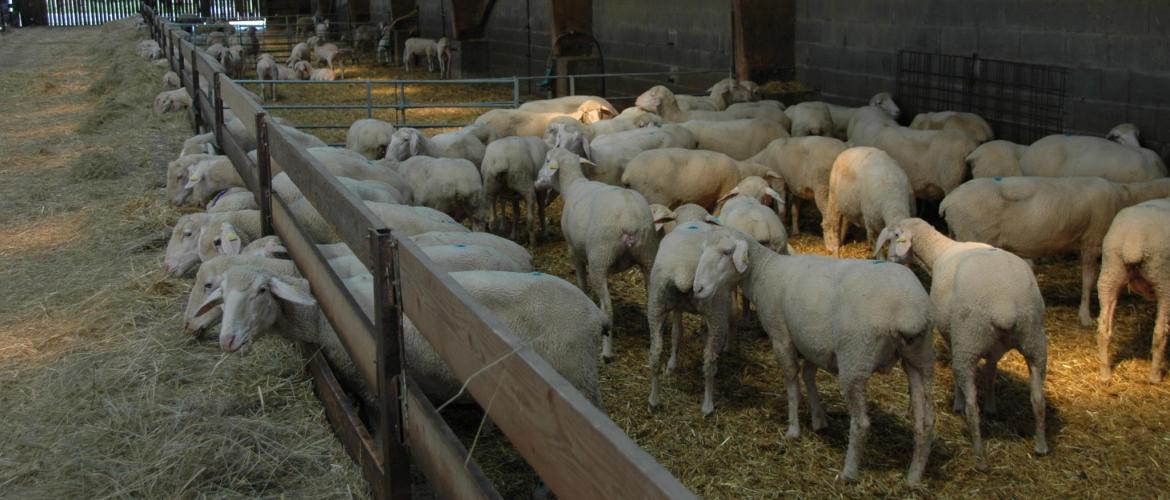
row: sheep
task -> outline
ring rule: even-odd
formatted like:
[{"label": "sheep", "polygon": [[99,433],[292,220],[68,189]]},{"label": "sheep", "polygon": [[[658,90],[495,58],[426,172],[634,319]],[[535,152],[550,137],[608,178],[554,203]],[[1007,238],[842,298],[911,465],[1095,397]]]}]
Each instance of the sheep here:
[{"label": "sheep", "polygon": [[169,89],[173,89],[181,87],[182,85],[181,81],[177,73],[173,71],[167,71],[162,78],[162,84],[165,88]]},{"label": "sheep", "polygon": [[[652,216],[646,199],[638,192],[588,180],[583,174],[580,157],[562,148],[553,148],[548,153],[534,185],[539,189],[553,187],[565,198],[561,226],[569,256],[573,263],[578,284],[584,291],[587,282],[596,295],[606,319],[611,322],[614,316],[607,280],[610,272],[621,272],[636,264],[641,269],[645,283],[658,247],[659,236],[654,229]],[[611,332],[607,332],[603,340],[602,355],[604,359],[613,359]]]},{"label": "sheep", "polygon": [[689,121],[678,124],[694,134],[698,142],[697,149],[720,152],[736,160],[745,160],[757,154],[775,139],[789,137],[788,131],[774,121],[757,118],[725,121]]},{"label": "sheep", "polygon": [[178,159],[181,159],[187,156],[197,154],[214,154],[214,146],[213,148],[214,134],[212,131],[207,133],[194,135],[185,140],[181,149]]},{"label": "sheep", "polygon": [[226,42],[227,38],[227,34],[221,31],[213,31],[207,35],[207,43],[211,46],[217,45],[217,44],[222,46]]},{"label": "sheep", "polygon": [[[549,192],[538,193],[534,185],[537,174],[542,166],[549,148],[541,139],[533,137],[507,137],[491,143],[487,146],[480,169],[483,182],[484,205],[488,208],[488,228],[494,228],[496,221],[496,201],[501,194],[507,192],[513,193],[525,202],[529,246],[535,248],[537,233],[537,219],[543,231],[545,224],[545,208],[552,198]],[[511,238],[515,238],[519,219],[518,200],[513,204],[513,220]]]},{"label": "sheep", "polygon": [[333,70],[328,68],[315,68],[310,74],[309,80],[314,81],[333,81],[337,79],[337,77]]},{"label": "sheep", "polygon": [[245,188],[241,187],[233,187],[221,191],[207,202],[206,209],[207,213],[217,213],[241,210],[254,210],[259,209],[254,194]]},{"label": "sheep", "polygon": [[761,100],[763,95],[759,85],[753,81],[749,80],[741,80],[738,84],[738,88],[733,90],[733,101],[738,102],[756,102]]},{"label": "sheep", "polygon": [[1140,132],[1136,125],[1129,123],[1124,123],[1116,126],[1106,135],[1106,139],[1113,142],[1134,147],[1141,147],[1139,138]]},{"label": "sheep", "polygon": [[[744,178],[754,175],[780,183],[780,177],[758,164],[749,162],[738,162],[723,154],[709,151],[667,148],[646,151],[639,154],[628,163],[621,177],[622,185],[640,192],[649,202],[674,207],[684,203],[694,203],[710,210],[714,209],[722,195],[732,190]],[[776,192],[784,190],[782,185]]]},{"label": "sheep", "polygon": [[457,243],[444,245],[432,245],[421,247],[423,251],[431,260],[436,261],[443,272],[476,271],[487,271],[532,272],[533,268],[530,262],[526,264],[518,262],[492,247]]},{"label": "sheep", "polygon": [[393,61],[393,37],[389,27],[383,27],[381,37],[378,41],[376,53],[376,62],[382,64],[391,64]]},{"label": "sheep", "polygon": [[387,146],[385,157],[400,161],[404,161],[414,156],[424,156],[465,159],[478,166],[482,164],[485,154],[485,145],[476,136],[473,129],[467,128],[452,132],[441,134],[428,138],[416,129],[403,127],[393,133]]},{"label": "sheep", "polygon": [[[229,220],[224,220],[204,225],[197,240],[196,247],[199,260],[205,262],[219,255],[239,255],[243,247],[252,241],[262,236],[260,225],[252,225],[247,222],[238,227]],[[228,215],[233,212],[223,212]]]},{"label": "sheep", "polygon": [[427,65],[427,69],[430,73],[434,71],[434,62],[433,58],[437,56],[439,52],[438,42],[432,39],[412,37],[405,40],[402,61],[407,72],[411,71],[411,66],[416,56],[420,56],[426,59]]},{"label": "sheep", "polygon": [[601,97],[588,95],[573,95],[556,98],[537,100],[526,102],[520,105],[517,109],[523,111],[542,113],[548,113],[548,112],[569,114],[579,110],[581,105],[588,101],[594,101],[599,104],[612,116],[618,116],[616,108],[607,100]]},{"label": "sheep", "polygon": [[217,60],[221,60],[222,54],[228,50],[227,46],[226,46],[221,42],[216,42],[209,45],[207,49],[205,49],[206,54]]},{"label": "sheep", "polygon": [[437,231],[423,233],[410,236],[414,243],[421,247],[461,244],[492,248],[516,262],[524,266],[532,266],[532,257],[526,249],[513,241],[489,233],[479,232],[459,232]]},{"label": "sheep", "polygon": [[477,117],[474,124],[490,131],[490,142],[502,137],[515,136],[543,136],[551,120],[561,116],[571,116],[586,124],[590,124],[599,120],[599,114],[603,109],[596,103],[586,102],[575,112],[569,114],[552,112],[541,113],[508,109],[497,109],[491,110]]},{"label": "sheep", "polygon": [[191,166],[188,170],[188,178],[183,188],[191,191],[189,197],[201,205],[205,204],[213,197],[223,191],[233,187],[244,187],[244,181],[229,158],[222,156],[217,156],[202,161]]},{"label": "sheep", "polygon": [[310,48],[308,43],[304,42],[300,42],[292,48],[286,62],[287,66],[292,67],[296,62],[303,61],[307,61],[310,53]]},{"label": "sheep", "polygon": [[178,88],[178,89],[160,92],[155,98],[153,108],[155,114],[161,114],[179,111],[187,109],[192,106],[192,99],[186,88]]},{"label": "sheep", "polygon": [[323,41],[327,39],[330,30],[329,23],[327,19],[315,25],[315,38]]},{"label": "sheep", "polygon": [[1152,383],[1160,383],[1163,378],[1162,368],[1167,344],[1167,325],[1170,312],[1167,308],[1170,261],[1170,200],[1158,199],[1148,201],[1121,210],[1113,220],[1104,238],[1100,277],[1097,282],[1100,307],[1098,327],[1099,370],[1102,383],[1109,384],[1112,374],[1112,362],[1110,344],[1115,328],[1114,320],[1118,296],[1126,286],[1151,300],[1157,300],[1151,352],[1151,362],[1148,380]]},{"label": "sheep", "polygon": [[[259,56],[256,63],[256,69],[257,79],[262,80],[269,80],[273,81],[281,79],[279,66],[272,55],[266,53]],[[276,94],[275,83],[261,86],[261,96],[267,98],[270,94],[272,100],[276,101]]]},{"label": "sheep", "polygon": [[288,276],[299,276],[296,266],[291,260],[270,258],[247,255],[222,255],[202,263],[197,272],[183,312],[184,332],[196,338],[201,338],[208,329],[218,323],[222,314],[222,309],[218,307],[196,314],[208,296],[220,287],[225,273],[231,268],[239,266],[253,266],[267,269],[277,274]]},{"label": "sheep", "polygon": [[232,78],[239,79],[243,77],[243,67],[245,60],[244,47],[240,45],[233,45],[220,53],[219,61],[224,68],[227,75]]},{"label": "sheep", "polygon": [[414,156],[403,162],[399,171],[410,187],[415,204],[432,208],[459,218],[468,217],[476,231],[482,230],[488,206],[484,205],[483,184],[478,168],[469,161],[458,158],[435,158],[427,156]]},{"label": "sheep", "polygon": [[1019,159],[1029,147],[1004,140],[993,140],[980,145],[966,157],[965,161],[973,178],[1016,176],[1024,175],[1019,166]]},{"label": "sheep", "polygon": [[586,127],[591,135],[590,140],[604,135],[646,127],[663,125],[662,117],[636,107],[631,107],[624,110],[615,117],[594,122]]},{"label": "sheep", "polygon": [[817,368],[836,373],[850,414],[849,443],[840,479],[855,482],[870,423],[866,408],[865,385],[874,372],[887,370],[899,359],[908,377],[913,418],[914,447],[906,482],[915,485],[920,482],[930,450],[934,427],[932,395],[934,354],[931,336],[930,299],[917,278],[906,266],[818,256],[782,256],[743,236],[714,231],[705,239],[694,276],[693,293],[700,301],[732,286],[742,284],[746,295],[756,305],[760,323],[771,340],[784,373],[787,394],[789,426],[786,437],[799,437],[797,362],[804,358],[803,377],[807,390],[813,430],[826,427],[825,416],[817,393],[815,377]]},{"label": "sheep", "polygon": [[302,16],[297,18],[296,23],[296,35],[311,35],[313,33],[316,22],[315,18],[311,16]]},{"label": "sheep", "polygon": [[169,162],[167,170],[166,191],[167,200],[173,205],[180,206],[186,204],[191,194],[191,190],[186,187],[191,167],[206,160],[217,158],[227,158],[215,155],[198,153],[184,156],[176,160]]},{"label": "sheep", "polygon": [[394,126],[387,122],[375,119],[360,119],[353,122],[347,132],[346,139],[346,148],[359,153],[371,160],[377,160],[385,157],[388,146],[395,131]]},{"label": "sheep", "polygon": [[446,37],[442,37],[436,42],[435,49],[435,56],[438,61],[439,69],[440,79],[450,78],[451,64],[451,54],[450,43]]},{"label": "sheep", "polygon": [[414,199],[413,193],[409,184],[404,177],[394,170],[385,167],[368,161],[358,153],[346,149],[327,147],[311,147],[306,150],[320,161],[328,169],[335,175],[339,177],[347,177],[357,180],[377,180],[393,186],[400,194],[402,203],[412,203]]},{"label": "sheep", "polygon": [[918,199],[932,201],[941,199],[963,182],[967,172],[966,159],[979,145],[965,133],[955,130],[917,130],[899,126],[882,109],[872,106],[859,109],[854,114],[849,130],[849,142],[855,146],[869,146],[885,150],[905,172]]},{"label": "sheep", "polygon": [[318,46],[317,40],[311,38],[306,42],[313,52],[313,59],[318,63],[322,63],[327,64],[329,71],[337,71],[340,77],[344,79],[344,68],[343,59],[341,56],[341,50],[336,44],[330,43],[326,43]]},{"label": "sheep", "polygon": [[949,111],[925,113],[917,114],[910,125],[911,129],[926,130],[944,130],[951,129],[961,131],[980,144],[993,140],[995,135],[989,124],[981,117],[973,113]]},{"label": "sheep", "polygon": [[787,131],[791,131],[791,120],[785,113],[785,107],[778,101],[761,101],[757,102],[747,102],[735,103],[728,106],[722,113],[730,119],[745,119],[754,118],[770,120],[782,126]]},{"label": "sheep", "polygon": [[278,80],[308,80],[313,70],[311,64],[307,61],[302,60],[295,62],[287,67],[281,66],[277,66]]},{"label": "sheep", "polygon": [[704,208],[698,205],[687,203],[672,210],[668,206],[657,204],[651,204],[650,208],[655,222],[655,229],[663,234],[670,234],[677,226],[692,222],[700,222],[718,225],[716,219]]},{"label": "sheep", "polygon": [[694,149],[698,143],[696,136],[681,125],[668,124],[661,127],[651,127],[641,128],[599,136],[589,144],[591,161],[596,165],[587,165],[586,175],[591,179],[613,185],[622,185],[621,177],[630,161],[644,151],[663,148],[673,148]]},{"label": "sheep", "polygon": [[176,223],[165,251],[163,266],[168,273],[174,276],[181,276],[185,274],[199,262],[198,244],[204,228],[211,225],[233,220],[238,221],[248,217],[248,213],[254,213],[259,223],[259,211],[240,211],[216,214],[196,213],[181,216]]},{"label": "sheep", "polygon": [[899,221],[915,215],[915,200],[909,179],[894,159],[882,150],[868,147],[854,147],[843,151],[834,162],[831,171],[825,217],[824,243],[827,249],[838,257],[850,224],[863,227],[866,231],[866,242],[872,246],[882,230]]},{"label": "sheep", "polygon": [[1006,177],[975,179],[962,185],[943,200],[939,211],[958,240],[983,242],[1012,252],[1025,258],[1048,256],[1069,252],[1079,252],[1082,272],[1082,292],[1078,317],[1084,326],[1092,325],[1089,304],[1093,285],[1097,279],[1102,242],[1111,221],[1121,209],[1151,199],[1170,196],[1170,179],[1121,184],[1094,177]]},{"label": "sheep", "polygon": [[883,230],[875,248],[879,255],[887,241],[890,245],[888,260],[906,263],[913,257],[931,276],[932,321],[949,345],[955,382],[953,411],[965,415],[978,469],[985,470],[987,465],[982,439],[976,389],[976,370],[981,359],[987,360],[982,369],[985,411],[992,415],[996,409],[994,386],[997,362],[1008,350],[1015,349],[1024,357],[1029,369],[1031,402],[1035,422],[1034,451],[1041,455],[1047,454],[1044,386],[1047,362],[1047,342],[1045,332],[1045,303],[1029,264],[1013,254],[985,244],[953,241],[920,218],[906,218]]},{"label": "sheep", "polygon": [[[725,227],[735,229],[759,242],[775,252],[783,254],[788,252],[788,238],[780,214],[757,198],[740,192],[741,187],[737,187],[723,197],[718,215],[719,224]],[[783,200],[778,193],[768,188],[769,198],[775,197],[775,202],[782,208]],[[754,180],[766,187],[766,182],[759,177],[751,176],[744,181]]]},{"label": "sheep", "polygon": [[239,255],[263,257],[278,259],[289,259],[288,251],[283,244],[279,237],[274,235],[270,235],[255,239],[244,246]]},{"label": "sheep", "polygon": [[[359,180],[341,176],[335,178],[347,189],[361,200],[392,204],[400,204],[403,200],[402,194],[391,185],[377,180]],[[278,193],[286,203],[292,203],[304,197],[297,186],[291,180],[286,173],[282,172],[274,176],[271,184],[274,192]]]},{"label": "sheep", "polygon": [[[563,280],[543,273],[520,273],[493,271],[451,272],[451,277],[474,299],[496,315],[521,341],[528,345],[596,405],[600,404],[596,358],[593,352],[601,332],[606,326],[605,318],[582,292]],[[313,296],[309,294],[307,280],[279,274],[255,266],[236,266],[225,272],[219,292],[210,294],[196,312],[210,310],[222,304],[223,317],[220,323],[220,347],[227,352],[247,352],[256,335],[274,328],[290,339],[322,345],[324,353],[347,380],[361,388],[358,393],[368,405],[375,402],[371,388],[367,387],[352,360],[320,311]],[[434,402],[442,402],[458,395],[462,384],[408,319],[403,326],[404,362],[407,373],[418,382],[424,394]],[[364,310],[373,312],[373,282],[367,277],[346,282]],[[549,330],[550,320],[555,327]]]},{"label": "sheep", "polygon": [[1166,166],[1158,154],[1148,149],[1090,136],[1049,135],[1035,142],[1024,150],[1019,159],[1019,167],[1023,175],[1042,176],[1098,176],[1114,182],[1124,183],[1141,182],[1166,177],[1168,173]]},{"label": "sheep", "polygon": [[152,59],[158,59],[161,55],[161,49],[157,42],[153,40],[143,40],[138,43],[135,50],[136,54],[149,60]]},{"label": "sheep", "polygon": [[786,129],[790,128],[790,120],[782,111],[774,107],[755,107],[721,111],[692,110],[688,111],[681,110],[673,93],[666,87],[659,85],[651,88],[639,96],[635,102],[635,106],[649,112],[659,114],[665,121],[676,123],[694,120],[722,121],[749,118],[766,118],[777,122]]},{"label": "sheep", "polygon": [[[714,381],[719,353],[732,330],[730,289],[723,290],[704,300],[697,300],[692,293],[694,274],[706,235],[719,227],[700,221],[680,222],[661,239],[649,276],[646,311],[651,339],[649,358],[651,385],[648,401],[651,408],[657,408],[662,404],[659,392],[662,345],[662,330],[668,314],[671,320],[671,352],[664,371],[667,375],[676,369],[678,348],[684,331],[682,316],[684,312],[696,313],[702,316],[707,326],[707,333],[703,354],[704,394],[701,409],[702,415],[708,416],[714,412]],[[677,214],[669,213],[654,218],[656,226],[675,218]],[[705,215],[706,211],[696,205],[687,205],[694,207]]]},{"label": "sheep", "polygon": [[734,89],[738,87],[737,82],[732,77],[718,81],[708,89],[708,95],[702,96],[695,96],[679,94],[675,94],[679,109],[683,111],[697,110],[720,111],[726,109],[728,105],[732,103],[732,94]]},{"label": "sheep", "polygon": [[[862,108],[847,107],[828,103],[823,103],[828,106],[834,128],[834,132],[832,135],[841,140],[846,140],[848,136],[848,128],[856,111]],[[900,108],[897,106],[892,97],[888,92],[881,92],[871,97],[867,104],[868,107],[875,107],[880,109],[891,118],[895,120],[900,116]]]},{"label": "sheep", "polygon": [[823,102],[810,101],[801,103],[788,107],[784,111],[792,123],[791,133],[792,137],[815,136],[824,136],[829,137],[833,136],[836,129],[833,120],[829,107]]},{"label": "sheep", "polygon": [[774,140],[762,151],[747,161],[763,165],[780,176],[784,180],[789,210],[791,214],[791,231],[793,235],[800,234],[798,225],[800,205],[799,200],[812,200],[822,216],[821,230],[826,231],[828,219],[826,218],[830,176],[833,164],[839,154],[846,149],[845,143],[830,137],[809,136],[805,137],[783,138]]}]

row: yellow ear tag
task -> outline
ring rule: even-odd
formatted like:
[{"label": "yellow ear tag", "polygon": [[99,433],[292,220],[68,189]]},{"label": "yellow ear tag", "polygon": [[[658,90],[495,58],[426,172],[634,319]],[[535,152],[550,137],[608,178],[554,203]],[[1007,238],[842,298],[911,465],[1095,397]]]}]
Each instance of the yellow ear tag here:
[{"label": "yellow ear tag", "polygon": [[187,179],[191,182],[198,182],[200,179],[200,177],[196,175],[192,175]]},{"label": "yellow ear tag", "polygon": [[239,239],[238,235],[234,232],[230,232],[226,234],[226,238],[230,241],[235,241]]},{"label": "yellow ear tag", "polygon": [[903,243],[907,241],[907,239],[905,235],[900,235],[896,238],[896,242],[901,243]]},{"label": "yellow ear tag", "polygon": [[550,162],[548,166],[549,170],[554,171],[556,171],[559,167],[559,166],[558,162],[554,161]]}]

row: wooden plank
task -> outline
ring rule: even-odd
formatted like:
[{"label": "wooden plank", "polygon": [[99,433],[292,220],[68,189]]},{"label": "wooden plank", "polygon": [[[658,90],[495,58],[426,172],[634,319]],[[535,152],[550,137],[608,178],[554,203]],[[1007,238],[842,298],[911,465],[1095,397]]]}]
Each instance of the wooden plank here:
[{"label": "wooden plank", "polygon": [[529,347],[525,346],[488,310],[474,301],[455,281],[435,266],[410,239],[399,239],[399,266],[404,311],[461,381],[485,366],[515,351],[509,359],[479,373],[468,385],[468,390],[553,491],[563,497],[602,498],[694,498],[693,494],[632,440]]},{"label": "wooden plank", "polygon": [[495,499],[500,497],[476,463],[468,460],[466,449],[439,415],[413,379],[407,377],[405,424],[412,459],[427,478],[437,497],[456,499]]},{"label": "wooden plank", "polygon": [[246,152],[239,145],[239,141],[230,130],[225,129],[223,135],[223,140],[220,146],[224,154],[230,159],[243,180],[246,186],[250,191],[258,196],[260,190],[257,165],[248,156]]},{"label": "wooden plank", "polygon": [[340,438],[347,453],[362,471],[363,476],[373,489],[373,498],[384,498],[380,481],[375,480],[382,475],[382,465],[374,443],[367,429],[355,411],[355,404],[344,391],[335,377],[331,368],[315,346],[303,345],[302,351],[307,361],[307,367],[314,380],[318,396],[322,403],[327,417]]},{"label": "wooden plank", "polygon": [[258,136],[254,116],[263,111],[260,105],[244,92],[242,87],[221,72],[219,76],[220,82],[220,89],[225,107],[231,109],[235,115],[241,119],[254,142]]},{"label": "wooden plank", "polygon": [[272,161],[284,171],[325,220],[329,222],[358,258],[369,267],[373,262],[369,247],[368,237],[370,229],[386,229],[385,224],[365,206],[359,198],[343,186],[331,172],[315,157],[299,144],[292,141],[281,128],[269,122],[268,131]]},{"label": "wooden plank", "polygon": [[291,214],[287,206],[277,193],[273,193],[273,222],[276,232],[288,250],[302,276],[310,282],[311,289],[320,307],[368,385],[371,389],[377,387],[376,360],[377,353],[373,323],[330,268],[313,241],[309,239]]}]

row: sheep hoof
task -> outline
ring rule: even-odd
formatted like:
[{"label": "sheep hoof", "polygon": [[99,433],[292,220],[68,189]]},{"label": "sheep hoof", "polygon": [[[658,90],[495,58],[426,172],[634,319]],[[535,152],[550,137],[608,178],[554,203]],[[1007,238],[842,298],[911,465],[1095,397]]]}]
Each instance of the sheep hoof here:
[{"label": "sheep hoof", "polygon": [[990,469],[988,465],[985,460],[981,459],[977,459],[974,466],[975,470],[979,472],[984,473],[988,472]]},{"label": "sheep hoof", "polygon": [[827,426],[827,422],[823,419],[814,419],[811,424],[811,427],[814,432],[818,432],[824,430]]},{"label": "sheep hoof", "polygon": [[799,427],[790,427],[786,433],[785,436],[786,439],[797,439],[800,435],[800,431]]},{"label": "sheep hoof", "polygon": [[1034,446],[1034,451],[1036,455],[1043,456],[1049,454],[1049,449],[1048,445],[1046,441],[1042,439],[1038,439]]},{"label": "sheep hoof", "polygon": [[713,403],[709,402],[704,402],[701,410],[703,418],[708,418],[712,416],[714,412],[714,407]]},{"label": "sheep hoof", "polygon": [[1157,384],[1163,382],[1163,375],[1160,371],[1156,372],[1150,374],[1148,381],[1152,384]]},{"label": "sheep hoof", "polygon": [[1096,323],[1088,311],[1082,311],[1079,315],[1080,322],[1082,327],[1093,327]]}]

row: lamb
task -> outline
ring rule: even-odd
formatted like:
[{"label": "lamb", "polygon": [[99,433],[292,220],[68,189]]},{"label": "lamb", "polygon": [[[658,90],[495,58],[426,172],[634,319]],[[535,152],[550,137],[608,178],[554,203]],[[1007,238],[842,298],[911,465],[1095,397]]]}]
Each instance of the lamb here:
[{"label": "lamb", "polygon": [[[543,273],[516,273],[493,271],[451,272],[451,277],[476,300],[494,313],[523,342],[528,344],[592,402],[599,404],[597,362],[594,353],[598,337],[605,326],[605,318],[582,292],[563,280]],[[292,339],[321,345],[325,354],[346,379],[362,388],[358,393],[369,405],[374,402],[373,395],[340,341],[318,309],[316,301],[308,292],[308,281],[249,266],[236,266],[225,273],[220,292],[209,295],[197,312],[211,309],[222,304],[223,316],[220,326],[220,345],[225,352],[246,352],[254,338],[263,331],[275,329]],[[408,319],[404,326],[404,359],[406,370],[432,402],[443,402],[457,395],[462,384]],[[350,281],[351,290],[365,309],[372,310],[373,295],[372,282],[368,278]]]},{"label": "lamb", "polygon": [[717,111],[721,111],[726,109],[728,105],[732,103],[732,98],[733,90],[739,86],[735,80],[736,79],[729,78],[718,81],[708,89],[708,95],[704,96],[695,96],[679,94],[675,95],[679,109],[683,111],[698,110]]},{"label": "lamb", "polygon": [[[730,289],[721,290],[705,300],[697,300],[691,291],[703,241],[710,232],[720,230],[717,226],[694,220],[679,223],[661,239],[649,276],[646,312],[651,339],[649,358],[651,385],[648,405],[656,409],[661,403],[659,392],[663,326],[668,314],[671,320],[671,352],[664,371],[667,375],[677,367],[677,352],[684,330],[682,315],[685,311],[702,315],[707,327],[707,333],[703,354],[704,394],[701,410],[705,417],[714,412],[714,378],[717,371],[717,360],[723,345],[732,333]],[[677,218],[676,214],[669,212],[655,218],[655,225]],[[706,215],[706,211],[696,205],[688,205],[696,213]]]},{"label": "lamb", "polygon": [[788,131],[779,124],[770,120],[756,118],[725,121],[705,121],[699,120],[680,123],[681,126],[692,132],[698,141],[697,149],[720,152],[736,160],[745,160],[755,155],[765,148],[772,140],[789,137]]},{"label": "lamb", "polygon": [[831,137],[836,130],[829,107],[823,102],[810,101],[796,104],[785,109],[785,113],[792,122],[791,135],[795,137],[812,136],[822,136]]},{"label": "lamb", "polygon": [[341,50],[336,44],[328,43],[318,45],[318,39],[315,37],[307,40],[307,46],[313,50],[313,59],[318,63],[326,63],[330,71],[338,71],[341,77],[344,78],[344,67],[341,56]]},{"label": "lamb", "polygon": [[593,101],[599,104],[612,116],[618,116],[616,108],[607,100],[601,97],[588,95],[573,95],[556,98],[537,100],[526,102],[520,105],[517,109],[523,111],[542,113],[548,113],[548,112],[569,114],[579,110],[581,105],[589,101]]},{"label": "lamb", "polygon": [[188,109],[192,106],[192,99],[186,88],[178,88],[178,89],[160,92],[155,98],[153,108],[154,112],[159,115]]},{"label": "lamb", "polygon": [[484,202],[483,183],[478,168],[469,161],[457,158],[435,158],[427,156],[414,156],[401,164],[400,172],[410,187],[415,204],[432,208],[459,218],[468,217],[476,231],[483,230],[487,207]]},{"label": "lamb", "polygon": [[649,202],[673,207],[686,203],[694,203],[710,210],[714,209],[722,195],[732,190],[744,178],[754,175],[779,184],[778,192],[784,190],[780,177],[758,164],[749,162],[738,162],[723,154],[709,151],[667,148],[646,151],[633,158],[626,167],[621,179],[623,185],[642,193]]},{"label": "lamb", "polygon": [[[844,141],[848,136],[848,128],[856,111],[862,108],[846,107],[829,103],[825,103],[828,107],[831,115],[831,119],[834,126],[834,132],[832,135]],[[875,107],[881,109],[891,118],[896,120],[900,115],[900,110],[888,92],[881,92],[871,97],[866,106]]]},{"label": "lamb", "polygon": [[870,425],[866,409],[865,386],[874,372],[887,370],[899,359],[908,377],[913,418],[914,450],[906,481],[914,486],[920,482],[930,450],[934,424],[932,393],[934,355],[931,334],[930,299],[915,275],[906,266],[814,256],[782,256],[743,236],[713,231],[704,242],[694,277],[693,294],[701,300],[741,283],[748,298],[756,304],[760,323],[771,340],[783,371],[788,398],[789,438],[799,437],[798,407],[800,390],[797,383],[798,359],[804,358],[802,374],[806,386],[814,431],[826,427],[825,416],[817,394],[815,376],[817,367],[837,374],[850,415],[850,436],[841,480],[856,481],[862,452]]},{"label": "lamb", "polygon": [[966,159],[979,145],[965,133],[955,130],[917,130],[899,126],[877,107],[866,107],[855,112],[849,131],[850,143],[856,146],[869,146],[885,150],[905,172],[918,199],[931,201],[941,199],[964,181],[967,171]]},{"label": "lamb", "polygon": [[180,88],[182,84],[178,74],[173,71],[167,71],[162,78],[162,84],[164,88],[171,89]]},{"label": "lamb", "polygon": [[675,96],[668,88],[660,85],[651,88],[638,97],[635,104],[638,108],[660,115],[665,121],[678,123],[693,120],[723,121],[750,118],[765,118],[775,121],[787,130],[791,124],[787,116],[780,109],[773,107],[754,107],[723,111],[712,111],[698,110],[684,111],[680,109]]},{"label": "lamb", "polygon": [[1044,325],[1045,305],[1035,277],[1027,263],[1011,253],[980,243],[954,241],[938,231],[921,218],[907,218],[883,230],[876,247],[879,254],[886,242],[890,243],[889,260],[907,263],[912,256],[931,276],[932,321],[949,345],[955,382],[954,412],[965,414],[978,468],[985,471],[987,465],[982,440],[976,389],[976,372],[981,358],[987,360],[982,369],[985,410],[992,415],[996,408],[994,388],[997,362],[1010,348],[1019,351],[1029,367],[1031,402],[1035,422],[1034,451],[1042,456],[1048,452],[1045,428],[1045,405],[1044,386],[1047,362],[1047,343]]},{"label": "lamb", "polygon": [[485,145],[475,135],[475,130],[467,128],[452,132],[441,134],[428,138],[417,129],[404,127],[393,132],[387,147],[385,157],[400,161],[404,161],[414,156],[424,156],[465,159],[478,166],[482,164],[485,154]]},{"label": "lamb", "polygon": [[516,262],[524,266],[532,266],[532,256],[521,246],[510,240],[489,233],[479,232],[459,232],[438,231],[419,234],[409,237],[420,247],[461,244],[492,248]]},{"label": "lamb", "polygon": [[[639,193],[586,179],[582,171],[580,157],[562,148],[554,148],[548,152],[535,184],[538,189],[553,187],[565,198],[561,221],[562,230],[570,258],[573,262],[578,284],[584,291],[587,282],[597,296],[606,319],[612,323],[613,311],[607,280],[609,273],[623,271],[634,265],[639,267],[645,279],[651,269],[659,241],[647,200]],[[607,332],[603,340],[602,357],[607,360],[612,358],[611,332]]]},{"label": "lamb", "polygon": [[694,149],[698,143],[696,136],[681,125],[668,124],[661,127],[647,127],[600,136],[589,144],[590,158],[597,166],[587,165],[586,175],[591,179],[613,185],[622,185],[621,178],[628,164],[642,152],[653,149],[670,148]]},{"label": "lamb", "polygon": [[961,131],[980,144],[993,140],[994,134],[989,124],[981,117],[973,113],[950,111],[923,113],[916,115],[909,128],[921,130],[944,130],[951,129]]},{"label": "lamb", "polygon": [[277,66],[278,80],[308,80],[313,70],[311,65],[308,61],[303,60],[295,62],[287,67],[281,66]]},{"label": "lamb", "polygon": [[1080,322],[1085,326],[1093,325],[1089,305],[1093,285],[1097,279],[1103,239],[1113,218],[1121,209],[1151,199],[1170,196],[1170,179],[1121,184],[1090,177],[1006,177],[975,179],[966,183],[947,196],[940,205],[940,213],[958,240],[982,242],[1013,252],[1025,259],[1079,251],[1082,271],[1082,292],[1079,310]]},{"label": "lamb", "polygon": [[791,234],[800,234],[798,225],[800,205],[799,200],[812,200],[822,216],[822,230],[827,232],[828,219],[826,219],[830,176],[833,164],[839,154],[846,149],[845,144],[839,140],[829,137],[810,136],[806,137],[783,138],[774,140],[762,151],[747,161],[763,165],[780,176],[784,180],[791,219]]},{"label": "lamb", "polygon": [[1114,182],[1124,183],[1141,182],[1166,177],[1168,173],[1166,166],[1158,154],[1148,149],[1120,143],[1097,137],[1085,136],[1051,135],[1036,141],[1019,156],[1019,168],[1024,175],[1045,176],[1098,176]]},{"label": "lamb", "polygon": [[1160,199],[1149,201],[1121,210],[1113,220],[1103,240],[1102,269],[1097,283],[1100,306],[1100,318],[1098,324],[1098,341],[1101,382],[1109,384],[1112,374],[1112,362],[1110,344],[1115,328],[1114,320],[1118,296],[1126,286],[1149,299],[1157,301],[1151,352],[1152,357],[1148,380],[1152,383],[1160,383],[1163,378],[1162,368],[1167,344],[1167,324],[1170,317],[1166,284],[1170,281],[1170,200]]},{"label": "lamb", "polygon": [[345,148],[360,153],[369,160],[377,160],[385,157],[388,146],[395,131],[394,126],[387,122],[375,119],[360,119],[353,122],[347,132]]},{"label": "lamb", "polygon": [[[490,209],[488,216],[488,227],[495,227],[496,220],[496,202],[501,194],[509,191],[525,201],[529,246],[535,249],[538,217],[542,231],[545,226],[545,208],[552,198],[548,190],[538,193],[534,185],[537,175],[543,164],[549,148],[541,139],[533,137],[507,137],[491,143],[487,146],[480,169],[483,182],[484,205]],[[515,239],[519,216],[518,199],[513,206],[513,221],[511,238]]]},{"label": "lamb", "polygon": [[873,245],[878,235],[888,227],[915,214],[915,201],[910,182],[902,169],[894,159],[882,150],[866,147],[855,147],[846,150],[839,155],[833,165],[830,178],[825,224],[824,240],[826,248],[838,257],[850,224],[865,227],[867,244]]}]

